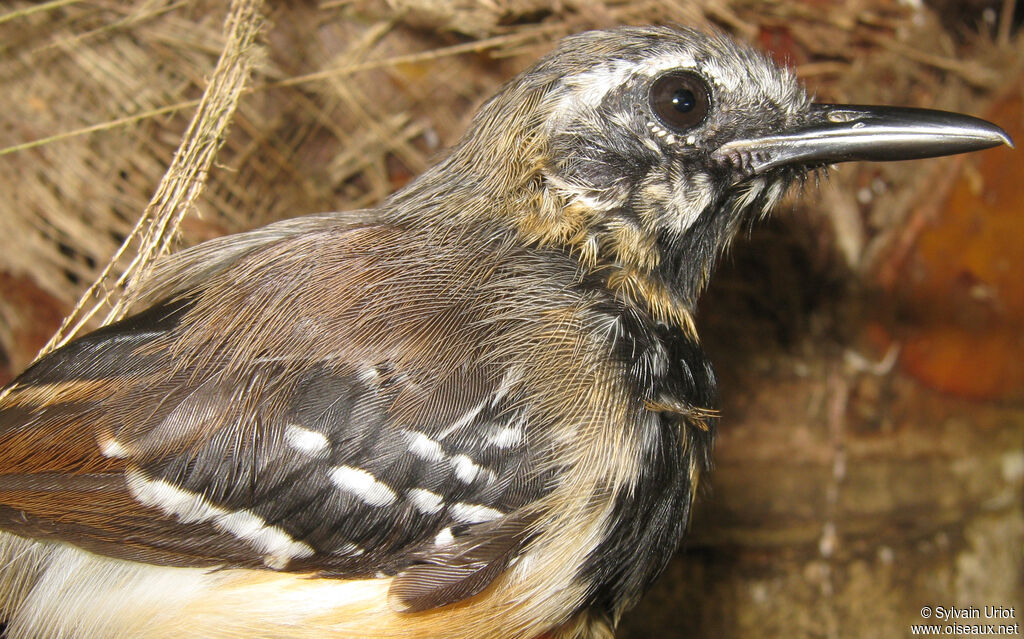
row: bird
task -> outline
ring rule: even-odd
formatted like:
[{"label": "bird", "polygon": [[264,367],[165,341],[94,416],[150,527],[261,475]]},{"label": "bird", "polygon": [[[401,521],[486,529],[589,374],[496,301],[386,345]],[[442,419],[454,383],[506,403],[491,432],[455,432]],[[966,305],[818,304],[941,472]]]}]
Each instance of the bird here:
[{"label": "bird", "polygon": [[701,479],[708,472],[717,417],[715,375],[697,336],[693,309],[718,260],[739,227],[768,213],[790,187],[838,161],[915,159],[1013,144],[998,126],[966,115],[910,108],[815,103],[791,71],[721,33],[674,26],[617,27],[571,35],[482,104],[464,135],[443,158],[376,208],[298,217],[182,249],[155,265],[126,316],[45,355],[10,383],[0,404],[0,611],[8,638],[198,638],[606,639],[664,569],[684,536]]}]

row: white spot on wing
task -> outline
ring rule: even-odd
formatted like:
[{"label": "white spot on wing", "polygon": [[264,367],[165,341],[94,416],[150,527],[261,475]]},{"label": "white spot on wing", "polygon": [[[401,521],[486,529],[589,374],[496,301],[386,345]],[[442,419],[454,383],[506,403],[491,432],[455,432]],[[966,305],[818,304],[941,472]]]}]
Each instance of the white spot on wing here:
[{"label": "white spot on wing", "polygon": [[101,453],[108,458],[115,458],[119,459],[127,457],[128,453],[127,449],[114,439],[109,439],[99,443]]},{"label": "white spot on wing", "polygon": [[295,540],[278,526],[269,526],[262,518],[248,510],[233,511],[214,505],[201,495],[183,489],[163,480],[149,478],[141,471],[132,469],[126,473],[126,483],[133,497],[145,506],[156,508],[169,515],[174,516],[180,523],[194,523],[209,522],[217,528],[249,543],[258,551],[264,553],[263,562],[270,568],[283,569],[293,557],[308,557],[314,554],[314,549],[304,542]]},{"label": "white spot on wing", "polygon": [[368,385],[376,385],[380,378],[380,374],[375,366],[367,366],[359,370],[356,375],[356,378]]},{"label": "white spot on wing", "polygon": [[342,490],[357,497],[367,504],[373,506],[385,506],[391,504],[397,499],[397,495],[390,487],[376,479],[372,474],[364,470],[348,466],[334,467],[330,475],[332,482]]},{"label": "white spot on wing", "polygon": [[335,552],[338,554],[342,554],[352,556],[362,556],[366,550],[350,542],[346,542],[339,547]]},{"label": "white spot on wing", "polygon": [[480,523],[490,521],[503,516],[502,512],[495,509],[480,505],[459,502],[451,505],[449,510],[451,514],[456,520],[466,523]]},{"label": "white spot on wing", "polygon": [[321,433],[293,424],[289,424],[286,428],[284,433],[287,443],[300,452],[313,455],[319,454],[325,451],[329,444],[329,440]]},{"label": "white spot on wing", "polygon": [[414,431],[405,431],[410,441],[410,450],[413,454],[422,459],[435,462],[443,460],[445,456],[444,452],[439,443],[422,433]]},{"label": "white spot on wing", "polygon": [[415,488],[408,491],[408,496],[417,510],[424,514],[434,514],[441,510],[443,506],[443,501],[441,496],[428,490],[419,488]]},{"label": "white spot on wing", "polygon": [[454,537],[451,528],[449,527],[440,531],[434,538],[434,544],[437,546],[446,546],[454,542]]},{"label": "white spot on wing", "polygon": [[460,454],[452,458],[452,463],[456,476],[465,483],[472,483],[476,478],[480,470],[480,468],[472,459],[465,455]]},{"label": "white spot on wing", "polygon": [[484,475],[487,481],[492,481],[497,478],[494,472],[477,464],[470,458],[463,454],[452,457],[451,461],[455,474],[460,480],[468,484],[474,482],[480,475]]},{"label": "white spot on wing", "polygon": [[481,402],[467,412],[454,422],[438,436],[437,440],[443,440],[451,434],[463,428],[471,423],[483,409],[486,406],[487,400]]},{"label": "white spot on wing", "polygon": [[499,383],[490,403],[492,408],[496,407],[497,405],[521,379],[521,374],[514,368],[510,368],[503,376]]},{"label": "white spot on wing", "polygon": [[240,538],[248,541],[265,553],[264,562],[268,567],[280,570],[284,568],[293,557],[307,557],[313,555],[313,549],[303,542],[296,542],[284,531],[276,526],[268,526],[262,518],[247,510],[241,510],[223,514],[214,520],[214,525]]},{"label": "white spot on wing", "polygon": [[134,498],[145,506],[157,508],[166,514],[174,516],[182,523],[196,523],[212,519],[225,511],[215,507],[200,495],[179,488],[163,480],[151,480],[140,471],[130,470],[126,474],[126,483]]},{"label": "white spot on wing", "polygon": [[516,425],[512,426],[507,426],[497,427],[490,432],[487,437],[488,444],[500,448],[511,448],[516,446],[522,442],[524,433],[521,426]]}]

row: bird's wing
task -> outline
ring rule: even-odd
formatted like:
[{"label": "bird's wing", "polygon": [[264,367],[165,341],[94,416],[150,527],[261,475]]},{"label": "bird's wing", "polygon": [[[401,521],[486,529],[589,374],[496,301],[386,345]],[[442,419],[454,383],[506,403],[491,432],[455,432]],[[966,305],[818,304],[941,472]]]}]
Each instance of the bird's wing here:
[{"label": "bird's wing", "polygon": [[416,270],[416,254],[391,230],[334,231],[281,237],[233,256],[202,285],[175,291],[176,297],[83,337],[43,358],[16,380],[0,405],[0,527],[19,535],[63,540],[109,556],[168,565],[265,567],[347,577],[399,574],[391,591],[401,607],[424,610],[475,594],[499,573],[528,539],[530,504],[544,493],[547,482],[536,470],[528,448],[515,375],[488,354],[486,327],[473,286],[444,290],[426,284],[477,276]]}]

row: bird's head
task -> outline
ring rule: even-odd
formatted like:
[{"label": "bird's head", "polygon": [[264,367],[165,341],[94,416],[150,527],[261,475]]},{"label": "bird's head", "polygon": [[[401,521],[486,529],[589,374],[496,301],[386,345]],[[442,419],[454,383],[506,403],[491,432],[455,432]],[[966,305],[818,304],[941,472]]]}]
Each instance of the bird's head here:
[{"label": "bird's head", "polygon": [[566,247],[586,266],[608,274],[608,282],[626,297],[646,304],[659,319],[685,321],[718,256],[746,215],[766,213],[793,182],[814,168],[849,160],[895,160],[943,155],[1011,143],[1005,133],[995,125],[967,116],[915,109],[814,104],[791,72],[756,51],[722,36],[665,27],[626,27],[613,30],[588,32],[565,38],[554,51],[512,81],[482,108],[446,166],[463,170],[457,189],[484,193],[490,207],[513,221],[521,236],[536,244]]}]

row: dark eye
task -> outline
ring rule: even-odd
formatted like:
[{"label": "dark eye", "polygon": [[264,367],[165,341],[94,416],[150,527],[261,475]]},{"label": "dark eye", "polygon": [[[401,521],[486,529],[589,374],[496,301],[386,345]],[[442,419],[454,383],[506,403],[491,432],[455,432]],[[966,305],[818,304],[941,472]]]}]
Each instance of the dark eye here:
[{"label": "dark eye", "polygon": [[649,95],[649,102],[651,110],[662,124],[676,132],[680,132],[691,129],[703,122],[708,115],[710,104],[709,91],[704,81],[693,73],[678,71],[672,71],[658,77],[651,85]]}]

